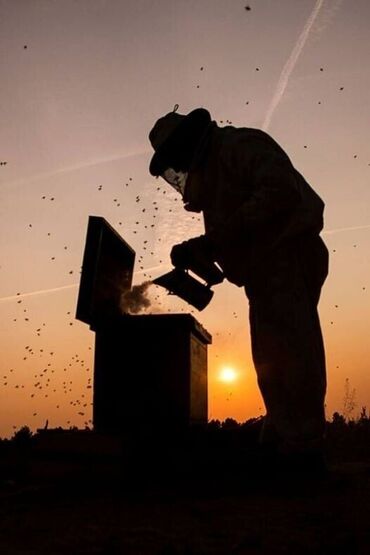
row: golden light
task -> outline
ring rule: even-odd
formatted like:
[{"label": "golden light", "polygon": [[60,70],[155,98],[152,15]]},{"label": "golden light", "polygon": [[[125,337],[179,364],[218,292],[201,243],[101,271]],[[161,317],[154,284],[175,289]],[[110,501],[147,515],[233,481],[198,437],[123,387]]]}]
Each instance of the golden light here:
[{"label": "golden light", "polygon": [[219,378],[221,381],[229,383],[235,381],[237,378],[237,372],[231,367],[225,367],[220,371],[219,376]]}]

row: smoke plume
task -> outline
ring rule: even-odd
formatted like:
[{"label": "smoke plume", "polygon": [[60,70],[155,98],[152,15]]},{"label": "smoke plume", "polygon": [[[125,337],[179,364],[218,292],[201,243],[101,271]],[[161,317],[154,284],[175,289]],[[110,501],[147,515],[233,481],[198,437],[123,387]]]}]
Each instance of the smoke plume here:
[{"label": "smoke plume", "polygon": [[153,282],[149,280],[142,283],[142,284],[133,286],[131,290],[127,291],[122,294],[121,299],[120,305],[122,313],[136,314],[144,310],[150,306],[151,302],[147,296],[148,288]]}]

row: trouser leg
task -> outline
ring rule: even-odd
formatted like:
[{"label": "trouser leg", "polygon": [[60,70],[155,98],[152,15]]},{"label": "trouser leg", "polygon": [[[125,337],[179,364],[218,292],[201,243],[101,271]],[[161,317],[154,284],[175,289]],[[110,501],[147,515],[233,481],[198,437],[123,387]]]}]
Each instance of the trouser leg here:
[{"label": "trouser leg", "polygon": [[265,403],[267,413],[265,431],[265,438],[275,435],[280,447],[288,451],[314,449],[322,443],[325,431],[325,418],[324,403],[326,388],[325,354],[317,307],[299,272],[293,271],[290,276],[285,275],[283,287],[275,287],[273,282],[260,294],[250,297],[250,321],[253,358],[257,374],[258,383]]},{"label": "trouser leg", "polygon": [[[324,400],[326,387],[325,372],[325,362],[321,343],[322,339],[320,329],[311,321],[312,328],[308,330],[307,322],[300,328],[293,330],[284,325],[282,319],[270,326],[264,307],[251,307],[251,319],[254,329],[253,346],[252,351],[259,385],[265,404],[267,412],[265,431],[265,437],[276,435],[280,444],[285,444],[287,449],[301,448],[318,445],[323,438],[325,427]],[[309,336],[305,336],[303,327],[307,330]]]}]

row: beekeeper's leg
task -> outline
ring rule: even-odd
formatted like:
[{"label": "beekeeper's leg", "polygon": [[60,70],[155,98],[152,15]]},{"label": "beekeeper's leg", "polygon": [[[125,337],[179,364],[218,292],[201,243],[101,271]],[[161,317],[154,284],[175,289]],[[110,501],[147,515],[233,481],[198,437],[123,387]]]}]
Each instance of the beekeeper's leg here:
[{"label": "beekeeper's leg", "polygon": [[275,433],[280,449],[295,451],[315,449],[323,442],[325,427],[324,401],[326,388],[325,356],[321,331],[316,306],[313,302],[300,272],[295,267],[289,277],[286,274],[280,284],[274,279],[256,296],[250,297],[250,315],[252,351],[258,382],[266,407],[267,414],[265,431],[270,437]]}]

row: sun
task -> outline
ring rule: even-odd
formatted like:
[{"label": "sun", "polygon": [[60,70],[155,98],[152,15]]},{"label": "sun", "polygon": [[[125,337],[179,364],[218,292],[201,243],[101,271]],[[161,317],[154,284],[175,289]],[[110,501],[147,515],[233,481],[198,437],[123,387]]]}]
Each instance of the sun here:
[{"label": "sun", "polygon": [[234,382],[237,378],[237,372],[231,367],[227,366],[227,367],[222,368],[219,374],[219,379],[224,382],[229,383]]}]

